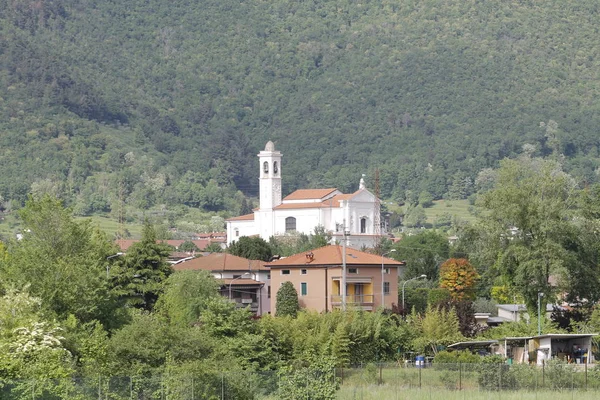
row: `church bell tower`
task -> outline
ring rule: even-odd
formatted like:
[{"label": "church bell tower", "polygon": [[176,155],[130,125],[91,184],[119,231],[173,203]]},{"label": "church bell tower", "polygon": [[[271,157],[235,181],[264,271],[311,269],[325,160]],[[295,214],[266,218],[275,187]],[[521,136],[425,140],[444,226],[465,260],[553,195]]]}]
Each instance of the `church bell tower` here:
[{"label": "church bell tower", "polygon": [[264,150],[258,154],[260,171],[259,177],[260,185],[260,202],[259,200],[260,210],[271,210],[282,203],[281,172],[281,162],[282,156],[280,152],[275,150],[275,147],[272,141],[268,141]]}]

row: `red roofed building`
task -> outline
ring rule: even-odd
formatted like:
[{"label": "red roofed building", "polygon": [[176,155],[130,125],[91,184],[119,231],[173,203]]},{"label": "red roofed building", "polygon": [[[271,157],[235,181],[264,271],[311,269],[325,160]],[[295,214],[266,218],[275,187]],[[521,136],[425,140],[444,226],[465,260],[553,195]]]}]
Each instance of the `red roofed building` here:
[{"label": "red roofed building", "polygon": [[194,270],[203,270],[208,271],[221,282],[220,293],[224,296],[230,298],[240,307],[250,307],[251,311],[258,315],[267,314],[270,310],[270,270],[264,266],[265,262],[257,260],[251,260],[225,253],[213,253],[209,255],[178,263],[172,266],[175,271]]},{"label": "red roofed building", "polygon": [[321,226],[333,235],[334,242],[344,238],[344,224],[347,232],[347,245],[357,247],[372,247],[383,232],[380,226],[380,218],[375,217],[380,213],[379,203],[374,195],[367,189],[362,178],[360,181],[358,190],[351,194],[344,194],[336,188],[316,189],[299,189],[282,198],[282,173],[281,166],[282,154],[275,150],[273,142],[268,142],[264,150],[258,153],[260,173],[260,205],[253,213],[227,219],[227,243],[229,244],[243,236],[259,236],[266,240],[273,236],[280,236],[293,232],[312,234],[316,226]]},{"label": "red roofed building", "polygon": [[[301,253],[265,264],[271,271],[271,283],[274,292],[271,298],[271,309],[274,313],[276,306],[276,290],[286,281],[292,282],[298,293],[300,306],[320,312],[342,307],[343,255],[343,247],[338,245],[331,245],[305,253]],[[386,308],[391,308],[393,304],[398,302],[398,277],[401,269],[406,264],[395,260],[349,248],[346,248],[346,307],[351,308],[372,311],[383,305]]]}]

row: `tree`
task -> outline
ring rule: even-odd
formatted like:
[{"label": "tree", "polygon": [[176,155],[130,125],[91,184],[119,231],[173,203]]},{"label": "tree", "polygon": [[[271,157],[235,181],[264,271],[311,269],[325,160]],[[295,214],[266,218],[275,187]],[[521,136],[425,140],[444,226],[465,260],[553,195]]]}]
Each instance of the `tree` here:
[{"label": "tree", "polygon": [[429,348],[435,355],[441,346],[446,346],[452,343],[459,341],[463,338],[460,332],[458,319],[455,310],[452,308],[448,310],[441,307],[428,306],[426,313],[423,317],[417,317],[415,322],[421,334],[415,340],[415,347],[422,351]]},{"label": "tree", "polygon": [[433,197],[430,193],[426,191],[422,191],[419,195],[419,200],[418,198],[419,205],[420,205],[424,208],[428,208],[432,206],[433,204]]},{"label": "tree", "polygon": [[173,271],[171,267],[166,261],[170,251],[168,246],[157,242],[153,226],[146,220],[143,229],[141,241],[132,245],[124,256],[120,257],[113,269],[115,273],[113,280],[115,288],[122,298],[126,299],[129,304],[135,307],[150,311],[153,307],[164,288],[164,282]]},{"label": "tree", "polygon": [[196,252],[201,250],[196,246],[196,244],[189,240],[188,240],[184,242],[178,247],[178,249],[179,251],[191,253],[192,252]]},{"label": "tree", "polygon": [[[494,234],[481,236],[491,241],[490,246],[498,248],[495,267],[505,278],[507,283],[522,295],[531,313],[535,313],[538,293],[544,293],[549,299],[553,290],[549,282],[551,275],[561,275],[569,264],[576,263],[579,246],[577,245],[575,211],[578,193],[575,183],[571,177],[565,173],[557,162],[553,161],[524,157],[517,160],[505,160],[501,163],[496,184],[493,189],[482,195],[482,204],[487,211],[481,230]],[[597,279],[597,273],[586,278]]]},{"label": "tree", "polygon": [[277,293],[276,302],[276,316],[290,316],[295,318],[300,308],[299,305],[297,292],[293,285],[290,281],[285,281],[279,289]]},{"label": "tree", "polygon": [[205,252],[216,253],[222,253],[223,251],[223,249],[219,243],[214,242],[212,243],[211,243],[207,246],[204,249]]},{"label": "tree", "polygon": [[259,237],[248,237],[244,236],[239,238],[239,240],[232,242],[229,246],[227,250],[230,254],[249,259],[256,260],[269,261],[273,254],[270,245],[263,239]]},{"label": "tree", "polygon": [[460,259],[452,258],[444,262],[440,267],[440,287],[449,290],[452,298],[455,300],[474,299],[476,294],[474,287],[479,276],[473,266],[465,259]]},{"label": "tree", "polygon": [[82,322],[89,322],[96,319],[102,322],[105,327],[113,326],[119,319],[115,317],[119,307],[115,294],[111,291],[106,276],[106,257],[115,252],[114,245],[110,243],[105,235],[92,227],[90,221],[77,221],[73,219],[69,209],[63,207],[62,202],[45,194],[39,199],[29,198],[24,208],[20,211],[24,232],[23,239],[11,245],[8,255],[0,265],[4,283],[17,288],[27,287],[32,296],[40,298],[44,307],[62,320],[72,314]]},{"label": "tree", "polygon": [[403,224],[407,227],[423,227],[427,219],[423,206],[419,205],[417,206],[408,206],[405,213]]},{"label": "tree", "polygon": [[218,293],[219,285],[211,274],[207,271],[179,271],[169,276],[164,283],[164,291],[157,304],[157,308],[167,316],[172,324],[190,326],[198,321],[202,313],[207,307],[207,302],[211,299],[220,296]]},{"label": "tree", "polygon": [[449,253],[449,246],[447,238],[443,235],[434,231],[426,231],[413,235],[404,235],[401,241],[397,243],[394,247],[397,251],[391,254],[392,257],[398,260],[406,261],[406,268],[404,278],[408,279],[425,274],[429,280],[437,280],[438,276],[438,267],[444,260],[448,259]]}]

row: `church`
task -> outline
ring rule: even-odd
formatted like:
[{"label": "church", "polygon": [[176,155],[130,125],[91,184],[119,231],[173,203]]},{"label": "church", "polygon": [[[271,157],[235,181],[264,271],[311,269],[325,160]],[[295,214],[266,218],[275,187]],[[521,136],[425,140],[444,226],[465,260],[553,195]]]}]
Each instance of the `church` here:
[{"label": "church", "polygon": [[379,215],[380,206],[375,195],[366,189],[362,178],[357,191],[350,194],[344,194],[336,188],[316,189],[298,189],[282,199],[282,153],[276,150],[273,142],[269,141],[258,155],[260,172],[259,197],[259,207],[253,213],[232,218],[227,220],[227,245],[243,236],[259,236],[268,241],[271,236],[282,236],[295,233],[312,234],[317,226],[322,226],[333,235],[332,241],[341,243],[345,234],[348,246],[356,248],[373,247],[382,234]]}]

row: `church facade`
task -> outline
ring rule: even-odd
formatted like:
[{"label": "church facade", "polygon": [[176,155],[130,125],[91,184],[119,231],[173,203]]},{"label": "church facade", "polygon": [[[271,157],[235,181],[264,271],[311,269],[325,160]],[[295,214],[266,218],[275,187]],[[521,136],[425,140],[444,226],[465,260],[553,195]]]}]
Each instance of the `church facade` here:
[{"label": "church facade", "polygon": [[341,242],[346,235],[347,246],[358,248],[365,246],[372,247],[381,236],[381,229],[377,229],[379,205],[375,196],[367,190],[362,178],[356,193],[345,194],[335,188],[317,189],[300,189],[282,198],[282,153],[276,150],[274,145],[270,140],[258,155],[260,172],[259,197],[259,207],[253,213],[232,218],[227,220],[227,243],[229,244],[243,236],[259,236],[268,241],[271,236],[282,236],[295,233],[311,234],[317,226],[321,226],[333,236],[333,242]]}]

